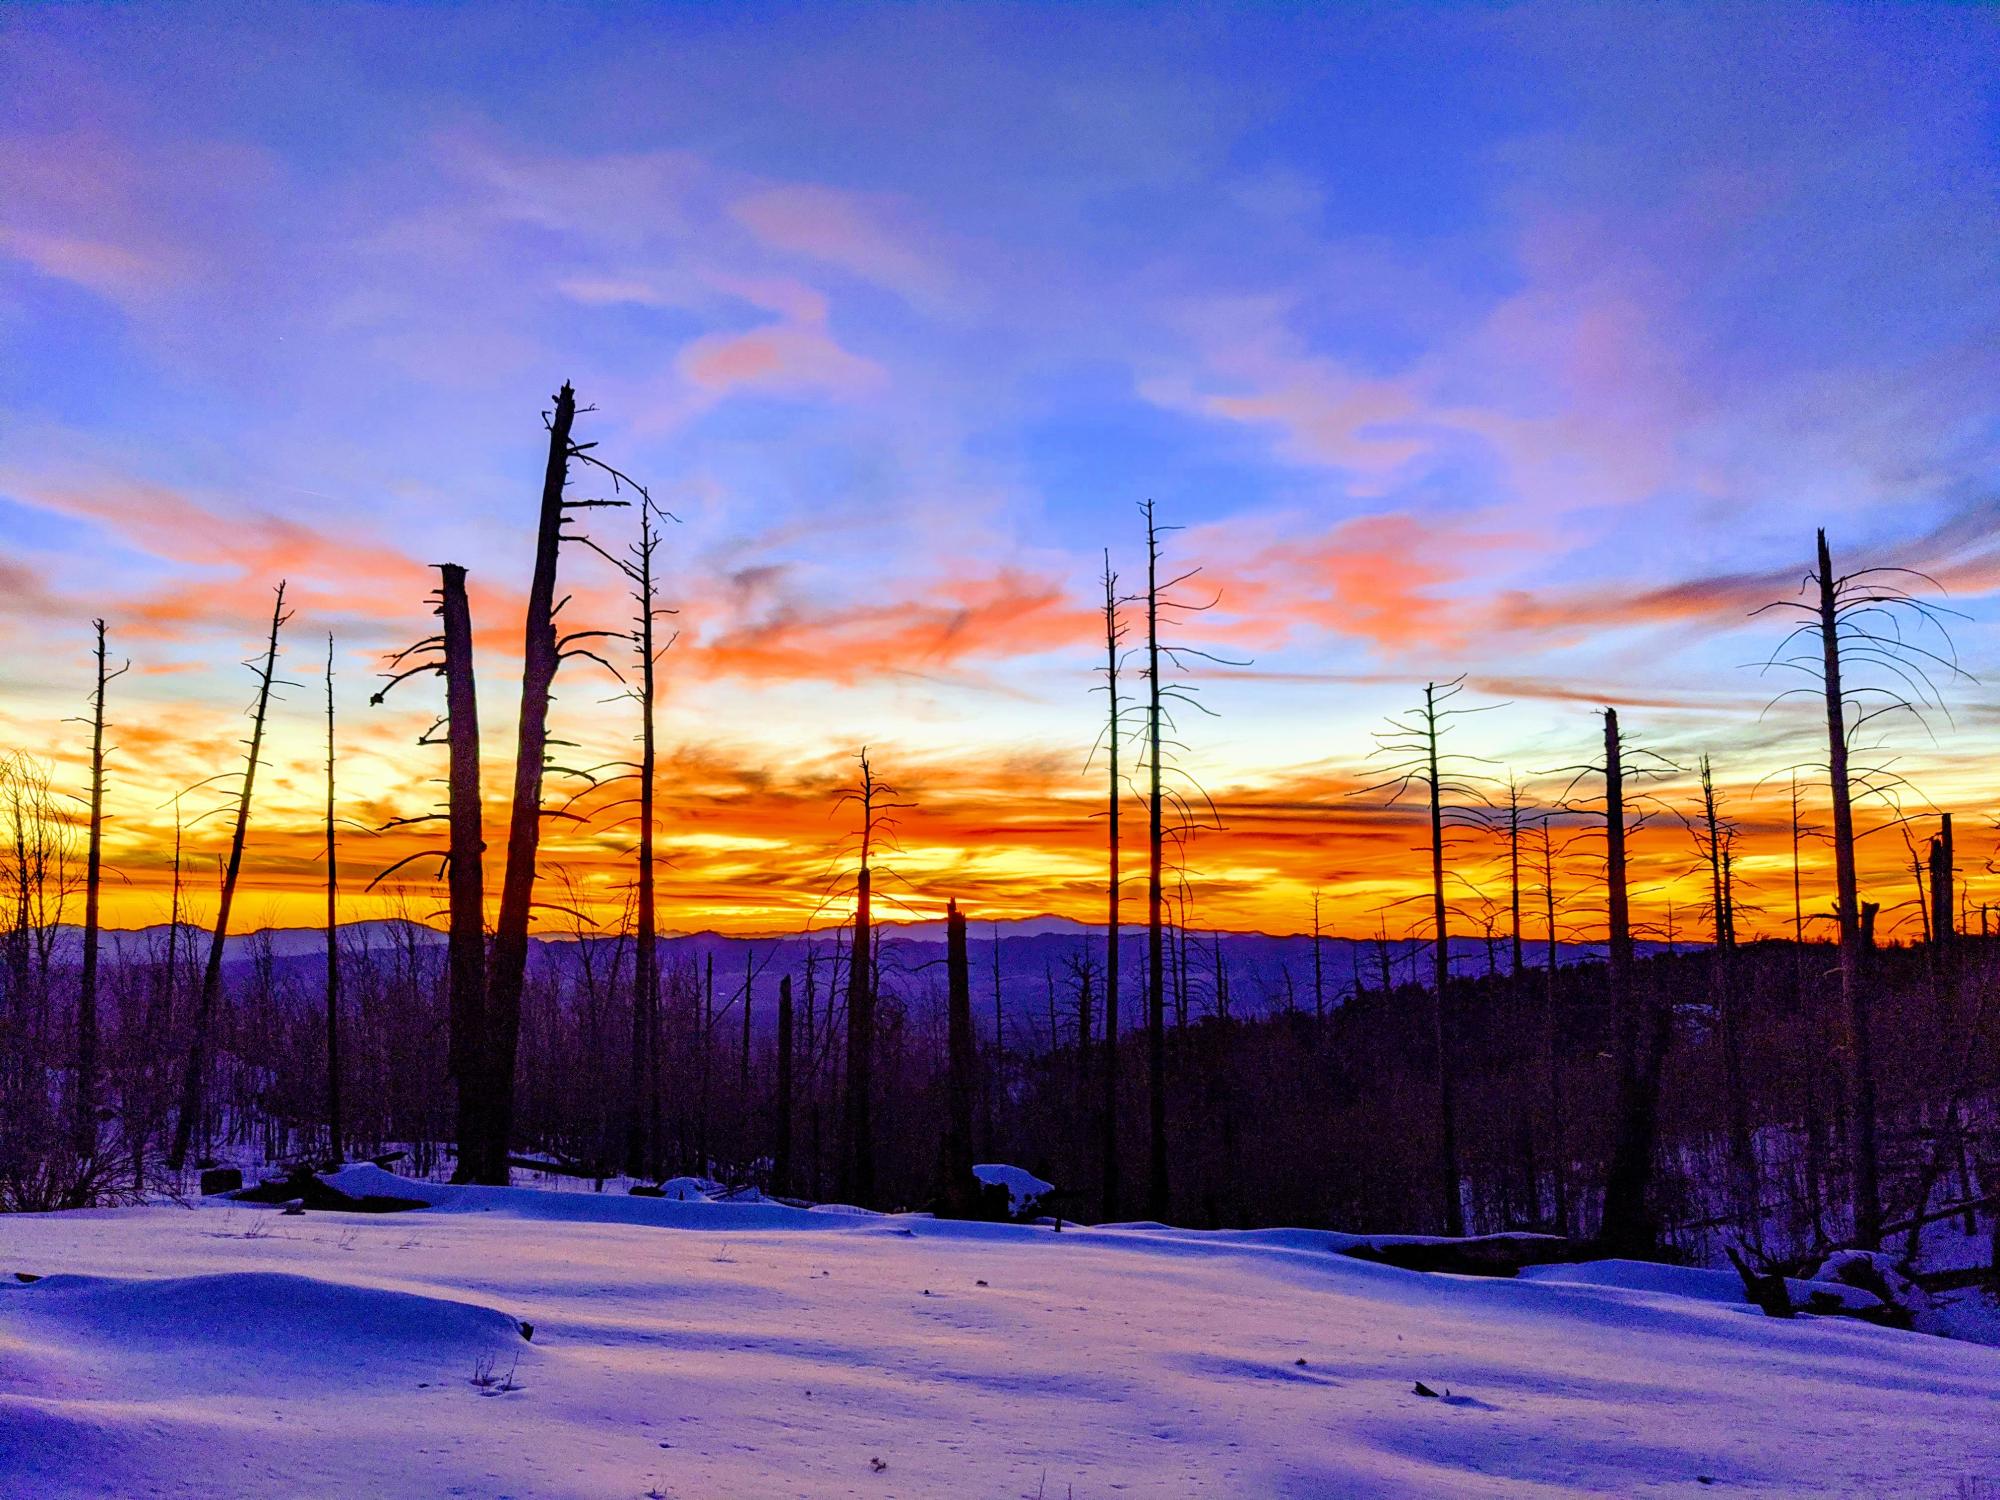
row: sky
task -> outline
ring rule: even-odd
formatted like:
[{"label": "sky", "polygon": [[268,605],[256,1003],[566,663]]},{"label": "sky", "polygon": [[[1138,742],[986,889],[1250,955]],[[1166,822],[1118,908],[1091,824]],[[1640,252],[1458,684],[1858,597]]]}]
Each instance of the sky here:
[{"label": "sky", "polygon": [[[1870,731],[1911,815],[1955,810],[1971,898],[1997,900],[1986,772],[2000,739],[1986,696],[2000,660],[2000,17],[1985,7],[1688,6],[207,6],[6,8],[0,44],[0,736],[82,787],[93,617],[132,670],[111,689],[107,918],[131,926],[165,919],[177,806],[197,912],[228,834],[215,789],[174,796],[235,763],[274,585],[287,582],[282,694],[257,790],[238,924],[316,919],[328,634],[332,634],[347,915],[434,911],[428,879],[360,888],[436,834],[381,825],[435,807],[443,752],[416,745],[443,695],[423,678],[371,708],[386,653],[427,633],[436,562],[470,569],[492,843],[505,823],[525,597],[551,393],[570,380],[586,409],[577,431],[670,510],[661,590],[675,613],[660,710],[664,928],[781,931],[808,920],[835,881],[857,749],[911,802],[889,860],[906,910],[1097,916],[1103,907],[1102,568],[1143,581],[1145,500],[1166,525],[1163,566],[1211,608],[1172,627],[1205,710],[1178,716],[1179,764],[1217,811],[1184,852],[1194,922],[1300,931],[1317,891],[1336,931],[1408,928],[1425,868],[1419,818],[1385,804],[1372,732],[1434,682],[1466,678],[1455,739],[1468,778],[1519,776],[1535,808],[1555,806],[1596,744],[1604,704],[1661,764],[1634,853],[1645,921],[1701,931],[1686,813],[1698,757],[1714,756],[1757,928],[1791,922],[1790,767],[1805,764],[1807,821],[1824,822],[1812,707],[1763,663],[1784,632],[1758,605],[1795,597],[1822,525],[1841,565],[1920,568],[1948,606],[1961,677],[1940,672],[1942,710]],[[620,919],[633,831],[610,808],[551,832],[544,872],[599,923]],[[558,678],[554,728],[587,764],[631,756],[637,716],[611,677],[578,660]],[[624,628],[622,581],[601,558],[570,548],[561,564],[571,623]],[[1466,832],[1453,856],[1462,919],[1491,920],[1497,843]],[[1910,902],[1906,844],[1878,806],[1867,845],[1871,900]],[[1577,844],[1560,885],[1587,931],[1589,850]],[[630,511],[597,511],[590,532],[614,552],[633,537]],[[1808,909],[1826,905],[1826,850],[1807,841]],[[1143,867],[1143,805],[1126,798],[1127,870]]]}]

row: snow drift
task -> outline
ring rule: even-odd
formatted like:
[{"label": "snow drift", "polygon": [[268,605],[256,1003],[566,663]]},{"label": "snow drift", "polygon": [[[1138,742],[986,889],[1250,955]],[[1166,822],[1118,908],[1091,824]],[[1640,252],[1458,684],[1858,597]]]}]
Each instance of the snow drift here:
[{"label": "snow drift", "polygon": [[1842,1319],[1767,1320],[1715,1274],[1613,1264],[1535,1267],[1516,1280],[1429,1275],[1336,1254],[1341,1237],[1301,1229],[1236,1233],[972,1223],[580,1192],[430,1187],[436,1207],[397,1215],[304,1214],[223,1203],[0,1219],[0,1272],[48,1273],[43,1281],[0,1289],[0,1495],[679,1497],[1190,1496],[1237,1497],[1804,1494],[1941,1497],[1990,1482],[2000,1351]]}]

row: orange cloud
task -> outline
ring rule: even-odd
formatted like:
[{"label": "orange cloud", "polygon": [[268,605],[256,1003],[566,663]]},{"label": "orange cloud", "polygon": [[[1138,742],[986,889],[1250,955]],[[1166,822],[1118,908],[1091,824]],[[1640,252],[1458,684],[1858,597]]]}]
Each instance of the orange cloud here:
[{"label": "orange cloud", "polygon": [[196,628],[223,626],[236,630],[269,614],[271,589],[281,579],[288,581],[287,602],[331,617],[394,620],[414,613],[433,582],[426,568],[379,542],[353,533],[318,529],[270,512],[205,501],[168,487],[99,474],[45,479],[34,476],[0,475],[11,495],[40,508],[98,523],[127,543],[190,571],[115,607],[118,628],[125,637],[178,638]]},{"label": "orange cloud", "polygon": [[819,610],[782,594],[783,569],[753,568],[735,574],[737,612],[751,616],[709,635],[696,623],[684,639],[691,671],[756,679],[804,679],[851,683],[874,675],[935,671],[972,662],[1077,646],[1099,628],[1097,612],[1072,598],[1061,582],[1006,568],[988,576],[941,580],[929,596]]}]

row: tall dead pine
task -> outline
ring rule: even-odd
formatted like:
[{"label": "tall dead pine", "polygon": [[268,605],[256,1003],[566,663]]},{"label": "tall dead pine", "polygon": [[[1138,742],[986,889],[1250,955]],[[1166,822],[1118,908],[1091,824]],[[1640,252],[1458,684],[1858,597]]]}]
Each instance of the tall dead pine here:
[{"label": "tall dead pine", "polygon": [[1617,1099],[1612,1156],[1607,1176],[1601,1236],[1608,1253],[1644,1259],[1658,1248],[1659,1227],[1651,1193],[1657,1139],[1659,1080],[1669,1033],[1670,1011],[1654,997],[1635,994],[1627,869],[1625,772],[1622,741],[1616,709],[1604,709],[1604,761],[1608,977],[1616,1037]]},{"label": "tall dead pine", "polygon": [[[445,679],[445,713],[417,740],[420,745],[436,745],[436,731],[443,728],[448,755],[446,818],[449,840],[444,850],[424,849],[397,861],[370,880],[371,888],[406,865],[424,859],[439,858],[447,879],[448,1073],[455,1089],[456,1182],[475,1181],[487,1149],[488,1066],[483,813],[480,742],[471,621],[464,567],[442,562],[436,599],[440,630],[390,657],[389,683],[370,698],[378,706],[398,683],[416,675],[435,674]],[[392,820],[388,827],[433,821],[434,813]]]},{"label": "tall dead pine", "polygon": [[1710,957],[1711,992],[1723,1058],[1730,1173],[1736,1211],[1747,1225],[1755,1226],[1758,1195],[1756,1167],[1750,1123],[1735,979],[1735,935],[1730,871],[1734,830],[1723,817],[1708,755],[1700,761],[1701,827],[1696,840],[1709,867],[1714,942]]},{"label": "tall dead pine", "polygon": [[279,631],[289,618],[284,609],[285,583],[281,581],[276,590],[266,652],[257,673],[257,688],[245,766],[242,772],[231,845],[224,868],[215,923],[192,1024],[183,1073],[180,1104],[167,1161],[168,1170],[178,1172],[183,1168],[203,1101],[209,1034],[221,988],[222,966],[233,902],[241,869],[255,782],[273,684]]},{"label": "tall dead pine", "polygon": [[484,1156],[488,1134],[484,1121],[487,1072],[486,959],[483,808],[480,737],[472,633],[465,568],[442,563],[440,601],[443,672],[446,684],[448,767],[448,938],[450,1065],[457,1092],[458,1179],[470,1182]]},{"label": "tall dead pine", "polygon": [[576,406],[573,388],[566,382],[557,394],[551,417],[535,555],[524,626],[522,691],[505,868],[487,977],[485,1057],[481,1107],[484,1136],[474,1164],[473,1181],[504,1186],[508,1180],[520,1018],[541,831],[543,778],[548,759],[548,719],[553,683],[565,649],[557,634],[555,586],[568,506],[565,496]]},{"label": "tall dead pine", "polygon": [[848,957],[847,984],[846,1084],[840,1182],[845,1200],[864,1207],[871,1206],[875,1193],[873,1106],[877,963],[872,926],[872,857],[894,824],[893,810],[910,805],[896,800],[894,790],[875,776],[865,747],[858,753],[859,782],[841,795],[840,803],[853,803],[860,811],[853,934]]},{"label": "tall dead pine", "polygon": [[[1886,716],[1903,711],[1923,722],[1927,711],[1944,709],[1933,673],[1962,677],[1945,619],[1953,613],[1913,593],[1910,580],[1931,582],[1903,567],[1876,567],[1836,574],[1825,532],[1816,533],[1815,564],[1805,579],[1805,597],[1766,605],[1765,610],[1792,611],[1797,622],[1765,665],[1815,678],[1825,713],[1835,866],[1840,979],[1847,1025],[1845,1056],[1851,1153],[1850,1202],[1854,1243],[1870,1249],[1880,1246],[1882,1216],[1870,964],[1876,903],[1863,904],[1858,893],[1854,791],[1885,795],[1894,779],[1882,766],[1855,765],[1853,735]],[[1881,674],[1876,683],[1850,681],[1850,669]]]},{"label": "tall dead pine", "polygon": [[98,969],[99,965],[105,751],[105,699],[107,683],[129,670],[129,663],[114,672],[108,670],[106,622],[100,619],[95,620],[95,684],[91,699],[92,750],[86,864],[85,914],[77,1015],[77,1069],[72,1114],[74,1147],[80,1163],[94,1155],[96,1149],[99,1071]]},{"label": "tall dead pine", "polygon": [[1439,1148],[1446,1235],[1456,1237],[1464,1234],[1456,1131],[1454,1033],[1449,1011],[1450,955],[1444,877],[1444,812],[1439,768],[1437,684],[1426,684],[1423,720],[1429,796],[1431,881],[1433,928],[1433,1032],[1439,1116]]},{"label": "tall dead pine", "polygon": [[1361,794],[1388,793],[1387,805],[1394,806],[1420,788],[1427,816],[1432,973],[1430,998],[1433,1074],[1437,1110],[1435,1165],[1443,1231],[1453,1237],[1465,1233],[1461,1166],[1457,1135],[1457,1058],[1455,1017],[1452,1008],[1446,850],[1448,831],[1464,825],[1481,826],[1477,806],[1489,802],[1482,785],[1489,778],[1466,764],[1470,758],[1446,751],[1443,741],[1457,718],[1486,710],[1452,706],[1463,689],[1463,678],[1426,684],[1422,704],[1410,713],[1390,718],[1376,736],[1376,756],[1390,759],[1377,781],[1359,790]]},{"label": "tall dead pine", "polygon": [[337,918],[338,883],[336,821],[334,666],[334,638],[329,632],[326,671],[327,764],[325,828],[326,877],[325,904],[325,997],[326,1093],[329,1156],[336,1165],[344,1159],[340,1080],[341,1081],[339,1012],[340,978]]},{"label": "tall dead pine", "polygon": [[1120,1189],[1118,1141],[1121,911],[1120,820],[1122,795],[1120,753],[1120,721],[1123,708],[1118,685],[1123,630],[1119,617],[1116,574],[1111,570],[1107,550],[1104,569],[1105,687],[1109,702],[1106,719],[1107,775],[1107,922],[1105,980],[1103,1094],[1100,1126],[1102,1214],[1108,1221],[1119,1218]]},{"label": "tall dead pine", "polygon": [[1146,595],[1148,682],[1146,724],[1149,783],[1148,808],[1148,857],[1147,1036],[1149,1137],[1147,1211],[1153,1219],[1165,1221],[1170,1208],[1166,1122],[1162,779],[1163,705],[1159,619],[1159,534],[1151,500],[1144,504],[1147,539],[1147,588]]}]

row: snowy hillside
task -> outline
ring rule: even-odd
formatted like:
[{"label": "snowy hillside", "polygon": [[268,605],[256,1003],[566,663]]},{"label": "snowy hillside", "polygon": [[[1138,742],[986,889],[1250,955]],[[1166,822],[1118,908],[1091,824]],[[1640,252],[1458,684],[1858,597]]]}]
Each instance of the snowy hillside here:
[{"label": "snowy hillside", "polygon": [[1732,1299],[1725,1280],[1635,1267],[1544,1268],[1511,1282],[1422,1275],[1330,1254],[1327,1234],[986,1226],[781,1207],[528,1190],[422,1188],[433,1207],[395,1215],[304,1214],[220,1202],[0,1220],[0,1495],[131,1496],[902,1497],[1673,1495],[1984,1495],[2000,1475],[1994,1437],[2000,1350],[1836,1320],[1772,1321]]}]

